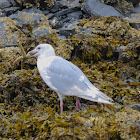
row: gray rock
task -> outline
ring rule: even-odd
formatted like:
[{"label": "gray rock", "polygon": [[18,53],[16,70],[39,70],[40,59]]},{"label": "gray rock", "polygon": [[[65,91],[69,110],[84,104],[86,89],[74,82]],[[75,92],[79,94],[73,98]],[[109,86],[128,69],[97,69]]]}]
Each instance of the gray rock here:
[{"label": "gray rock", "polygon": [[46,35],[50,34],[50,32],[46,27],[42,26],[43,27],[39,27],[33,30],[33,35],[34,37],[39,36]]},{"label": "gray rock", "polygon": [[12,6],[12,4],[7,0],[0,0],[0,9],[2,9]]},{"label": "gray rock", "polygon": [[140,6],[138,6],[134,8],[133,11],[135,13],[139,13],[140,11]]},{"label": "gray rock", "polygon": [[67,16],[71,18],[80,19],[83,17],[83,13],[80,11],[74,11],[76,12],[69,13]]},{"label": "gray rock", "polygon": [[118,48],[116,52],[120,53],[119,54],[119,58],[118,59],[119,61],[123,61],[125,63],[129,62],[132,58],[131,57],[127,52],[128,47],[126,46],[122,46],[118,47]]},{"label": "gray rock", "polygon": [[61,4],[70,8],[77,6],[80,6],[79,0],[59,0],[59,4],[60,2]]},{"label": "gray rock", "polygon": [[27,9],[23,9],[22,12],[31,13],[37,13],[42,14],[44,13],[40,10],[36,8],[29,8]]},{"label": "gray rock", "polygon": [[53,29],[57,29],[62,27],[63,25],[61,21],[57,21],[59,20],[55,17],[51,20],[50,19],[50,24]]},{"label": "gray rock", "polygon": [[41,14],[35,13],[28,13],[21,11],[18,12],[18,13],[10,15],[9,18],[13,20],[17,20],[19,22],[15,25],[22,26],[22,24],[30,24],[34,27],[38,26],[41,21],[42,21],[42,17]]},{"label": "gray rock", "polygon": [[84,3],[84,9],[85,9],[84,11],[94,17],[95,16],[108,16],[106,17],[112,16],[123,17],[117,10],[116,11],[114,7],[113,9],[113,7],[102,3],[98,0],[86,0]]},{"label": "gray rock", "polygon": [[140,111],[140,104],[131,104],[133,105],[128,105],[129,107],[135,110],[136,110]]},{"label": "gray rock", "polygon": [[59,30],[59,34],[63,35],[67,37],[69,37],[75,34],[75,28],[62,28]]},{"label": "gray rock", "polygon": [[71,20],[71,22],[65,24],[65,26],[58,31],[58,33],[64,36],[69,37],[70,37],[76,33],[76,24],[74,24],[78,21],[74,20]]},{"label": "gray rock", "polygon": [[126,18],[132,27],[138,29],[140,28],[140,12],[138,13],[132,14],[128,17],[130,18]]},{"label": "gray rock", "polygon": [[5,17],[7,15],[4,13],[0,13],[0,17]]},{"label": "gray rock", "polygon": [[16,7],[17,5],[16,1],[15,3],[16,0],[8,0],[12,5],[12,6]]},{"label": "gray rock", "polygon": [[49,14],[49,10],[44,10],[43,9],[42,14],[46,15]]},{"label": "gray rock", "polygon": [[2,11],[3,14],[4,12],[6,16],[8,16],[14,13],[19,10],[19,7],[11,7],[7,8],[4,8]]},{"label": "gray rock", "polygon": [[75,7],[71,8],[68,8],[58,12],[54,14],[54,17],[57,17],[60,21],[63,15],[64,16],[70,13],[81,10],[81,8],[79,7]]},{"label": "gray rock", "polygon": [[49,10],[50,12],[54,13],[60,11],[62,9],[68,8],[68,7],[59,2],[55,2],[54,6]]},{"label": "gray rock", "polygon": [[51,19],[55,17],[53,13],[50,13],[46,15],[48,19]]}]

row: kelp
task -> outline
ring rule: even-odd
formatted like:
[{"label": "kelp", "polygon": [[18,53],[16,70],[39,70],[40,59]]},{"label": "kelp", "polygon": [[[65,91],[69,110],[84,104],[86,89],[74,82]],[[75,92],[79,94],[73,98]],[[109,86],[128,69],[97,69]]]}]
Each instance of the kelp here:
[{"label": "kelp", "polygon": [[[139,44],[137,31],[133,30],[126,22],[114,17],[103,17],[95,19],[85,19],[78,24],[84,28],[90,28],[94,31],[90,34],[78,33],[72,37],[61,40],[55,32],[46,36],[42,36],[34,38],[22,38],[19,43],[20,43],[17,48],[10,47],[1,49],[0,56],[2,62],[0,66],[1,71],[0,76],[0,139],[43,139],[41,140],[50,139],[56,139],[60,140],[67,139],[79,140],[86,139],[93,139],[97,140],[102,139],[108,140],[115,139],[127,140],[128,139],[138,139],[140,135],[139,132],[140,112],[132,109],[127,106],[130,104],[137,104],[140,102],[139,93],[140,86],[139,81]],[[42,43],[49,43],[54,47],[56,54],[65,58],[71,61],[80,68],[91,82],[103,92],[114,100],[115,105],[104,105],[81,99],[82,107],[80,111],[78,112],[75,107],[75,97],[66,97],[64,100],[64,112],[60,117],[59,113],[60,111],[58,95],[46,85],[39,74],[36,65],[36,59],[32,58],[25,59],[23,69],[21,69],[21,62],[17,60],[22,60],[30,50],[34,49],[37,45]],[[114,56],[116,51],[120,45],[126,46],[125,52],[131,51],[130,55],[133,59],[128,64],[121,61],[118,61],[118,57]],[[99,29],[99,24],[104,26]],[[22,45],[22,52],[19,46]],[[12,66],[14,61],[15,67]]]}]

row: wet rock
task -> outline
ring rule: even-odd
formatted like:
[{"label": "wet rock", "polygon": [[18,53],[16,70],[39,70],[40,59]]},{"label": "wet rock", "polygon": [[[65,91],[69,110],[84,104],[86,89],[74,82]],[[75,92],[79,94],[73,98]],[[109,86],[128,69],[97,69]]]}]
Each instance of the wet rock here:
[{"label": "wet rock", "polygon": [[140,104],[131,104],[133,105],[128,105],[128,107],[132,108],[132,109],[140,111]]},{"label": "wet rock", "polygon": [[108,16],[106,17],[112,16],[123,17],[120,13],[111,6],[104,4],[98,0],[88,0],[84,2],[84,9],[85,9],[84,11],[90,15],[94,17],[95,16]]},{"label": "wet rock", "polygon": [[5,8],[2,10],[2,14],[3,13],[7,16],[8,16],[14,13],[19,10],[19,7],[8,7],[10,8]]}]

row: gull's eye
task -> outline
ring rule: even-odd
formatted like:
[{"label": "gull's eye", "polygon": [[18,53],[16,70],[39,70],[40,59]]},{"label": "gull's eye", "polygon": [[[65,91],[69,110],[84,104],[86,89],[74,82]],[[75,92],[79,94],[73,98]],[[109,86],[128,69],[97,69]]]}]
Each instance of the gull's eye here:
[{"label": "gull's eye", "polygon": [[42,48],[38,47],[38,51],[39,50]]}]

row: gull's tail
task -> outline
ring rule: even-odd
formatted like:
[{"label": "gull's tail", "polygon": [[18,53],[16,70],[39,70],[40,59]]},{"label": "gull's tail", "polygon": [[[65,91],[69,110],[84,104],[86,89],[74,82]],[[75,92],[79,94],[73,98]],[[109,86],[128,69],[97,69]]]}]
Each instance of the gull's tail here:
[{"label": "gull's tail", "polygon": [[[86,93],[81,96],[78,96],[81,98],[96,102],[108,104],[114,104],[112,103],[113,101],[113,100],[103,93],[97,88],[93,86],[91,87],[90,88],[90,89],[86,91]],[[112,102],[110,102],[111,100]]]}]

